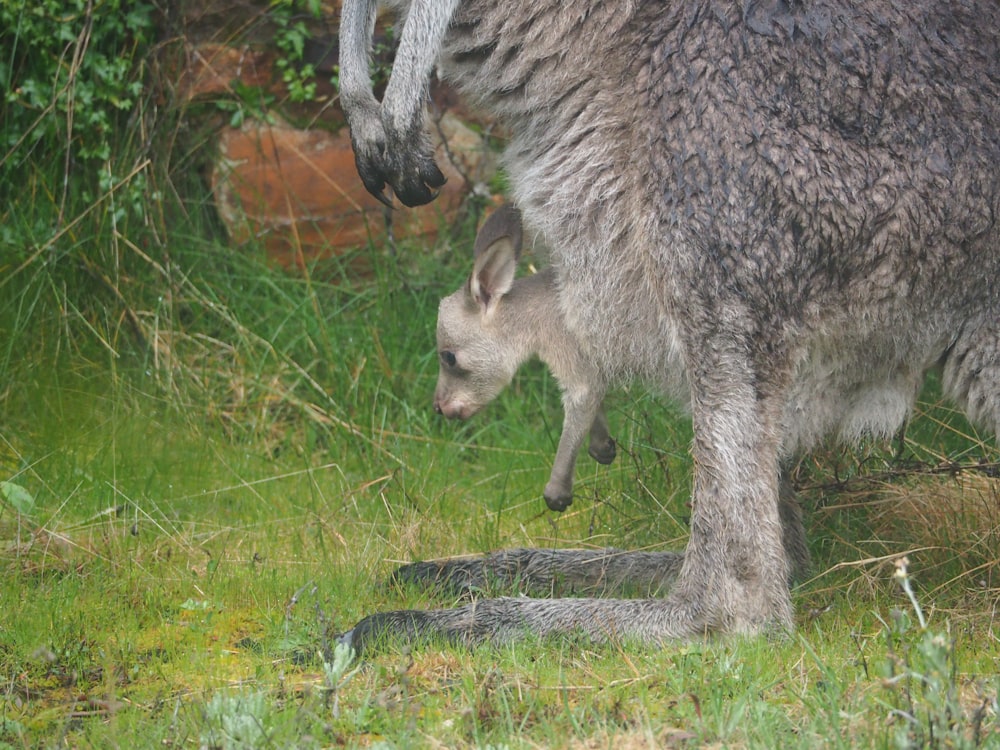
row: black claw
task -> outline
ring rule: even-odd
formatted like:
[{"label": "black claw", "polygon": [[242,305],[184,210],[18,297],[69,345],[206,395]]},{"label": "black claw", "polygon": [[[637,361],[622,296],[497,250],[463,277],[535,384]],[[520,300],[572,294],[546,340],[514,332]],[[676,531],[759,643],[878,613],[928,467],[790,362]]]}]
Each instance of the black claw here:
[{"label": "black claw", "polygon": [[437,189],[443,187],[447,180],[445,176],[434,161],[429,162],[429,174],[424,174],[424,181],[432,188]]},{"label": "black claw", "polygon": [[368,192],[378,199],[382,203],[391,208],[393,207],[391,198],[385,194],[386,183],[382,177],[380,170],[358,157],[356,152],[355,159],[357,171]]},{"label": "black claw", "polygon": [[403,204],[409,207],[416,207],[428,203],[432,198],[425,196],[426,191],[412,190],[405,190],[401,189],[396,191],[397,196]]},{"label": "black claw", "polygon": [[414,207],[426,204],[431,202],[438,196],[440,191],[436,189],[432,190],[428,185],[435,188],[444,184],[445,178],[442,177],[441,182],[436,185],[429,183],[425,184],[423,180],[419,181],[411,187],[400,187],[396,192],[397,196],[403,204],[409,207]]},{"label": "black claw", "polygon": [[391,197],[382,189],[375,191],[368,188],[372,195],[384,205],[393,210],[395,207]]}]

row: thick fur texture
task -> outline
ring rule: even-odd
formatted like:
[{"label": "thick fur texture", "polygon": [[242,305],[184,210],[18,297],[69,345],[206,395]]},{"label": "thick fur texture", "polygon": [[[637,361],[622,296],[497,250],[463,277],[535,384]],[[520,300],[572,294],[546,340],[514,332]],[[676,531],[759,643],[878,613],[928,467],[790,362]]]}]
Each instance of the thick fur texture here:
[{"label": "thick fur texture", "polygon": [[513,133],[504,156],[513,196],[526,226],[550,248],[564,321],[607,380],[640,376],[672,392],[678,372],[693,418],[694,497],[690,539],[668,595],[638,600],[517,598],[482,601],[457,610],[378,615],[352,631],[360,648],[373,632],[434,633],[465,641],[580,630],[598,639],[612,635],[661,642],[713,632],[754,633],[793,626],[779,499],[781,462],[831,434],[846,439],[891,433],[905,420],[927,369],[941,368],[945,390],[979,423],[996,431],[1000,416],[1000,8],[993,0],[634,1],[564,0],[416,0],[408,7],[398,60],[383,104],[376,103],[366,84],[364,45],[370,0],[347,0],[343,30],[342,83],[360,173],[376,193],[388,182],[404,203],[426,202],[438,182],[422,135],[421,101],[432,64],[469,96],[502,119]]}]

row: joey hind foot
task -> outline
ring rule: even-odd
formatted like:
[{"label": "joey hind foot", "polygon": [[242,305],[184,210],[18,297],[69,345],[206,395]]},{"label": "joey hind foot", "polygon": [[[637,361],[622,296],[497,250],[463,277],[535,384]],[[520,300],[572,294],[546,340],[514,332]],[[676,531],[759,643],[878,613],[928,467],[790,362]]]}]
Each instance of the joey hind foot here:
[{"label": "joey hind foot", "polygon": [[616,448],[616,444],[613,438],[608,437],[607,440],[596,444],[592,441],[588,449],[588,454],[597,462],[604,465],[608,465],[612,463],[616,457],[617,452]]},{"label": "joey hind foot", "polygon": [[565,511],[572,503],[573,499],[572,492],[572,485],[564,482],[560,482],[556,480],[550,480],[544,489],[543,496],[547,506],[551,510],[559,512]]}]

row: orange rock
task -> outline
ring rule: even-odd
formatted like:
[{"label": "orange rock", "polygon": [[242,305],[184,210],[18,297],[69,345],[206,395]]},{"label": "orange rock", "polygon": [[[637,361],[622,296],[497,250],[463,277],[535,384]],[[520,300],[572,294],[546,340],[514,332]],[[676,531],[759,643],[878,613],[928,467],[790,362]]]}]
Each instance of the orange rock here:
[{"label": "orange rock", "polygon": [[266,88],[271,85],[273,76],[270,56],[265,52],[253,49],[248,46],[237,47],[215,43],[201,43],[196,45],[183,45],[183,62],[177,76],[175,95],[179,102],[191,101],[201,97],[231,94],[234,82],[239,81],[242,85]]},{"label": "orange rock", "polygon": [[[241,244],[255,238],[263,241],[271,258],[285,266],[302,265],[310,259],[340,255],[346,249],[384,243],[387,235],[386,209],[366,191],[358,176],[347,128],[333,134],[323,130],[301,130],[279,121],[269,124],[249,120],[239,129],[227,128],[220,133],[219,156],[212,172],[212,186],[218,210],[234,241]],[[427,206],[411,209],[400,206],[391,213],[393,237],[397,238],[431,235],[450,221],[471,188],[466,177],[478,182],[491,165],[479,136],[446,113],[438,129],[449,142],[447,150],[438,143],[438,163],[449,180],[438,199]]]}]

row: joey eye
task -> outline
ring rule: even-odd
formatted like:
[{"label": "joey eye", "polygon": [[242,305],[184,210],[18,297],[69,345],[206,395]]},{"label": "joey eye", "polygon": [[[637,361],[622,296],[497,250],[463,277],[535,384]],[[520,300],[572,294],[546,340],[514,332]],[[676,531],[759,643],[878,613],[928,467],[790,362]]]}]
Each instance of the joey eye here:
[{"label": "joey eye", "polygon": [[451,368],[455,367],[457,363],[456,357],[454,353],[445,349],[444,351],[440,352],[440,360],[446,367]]}]

